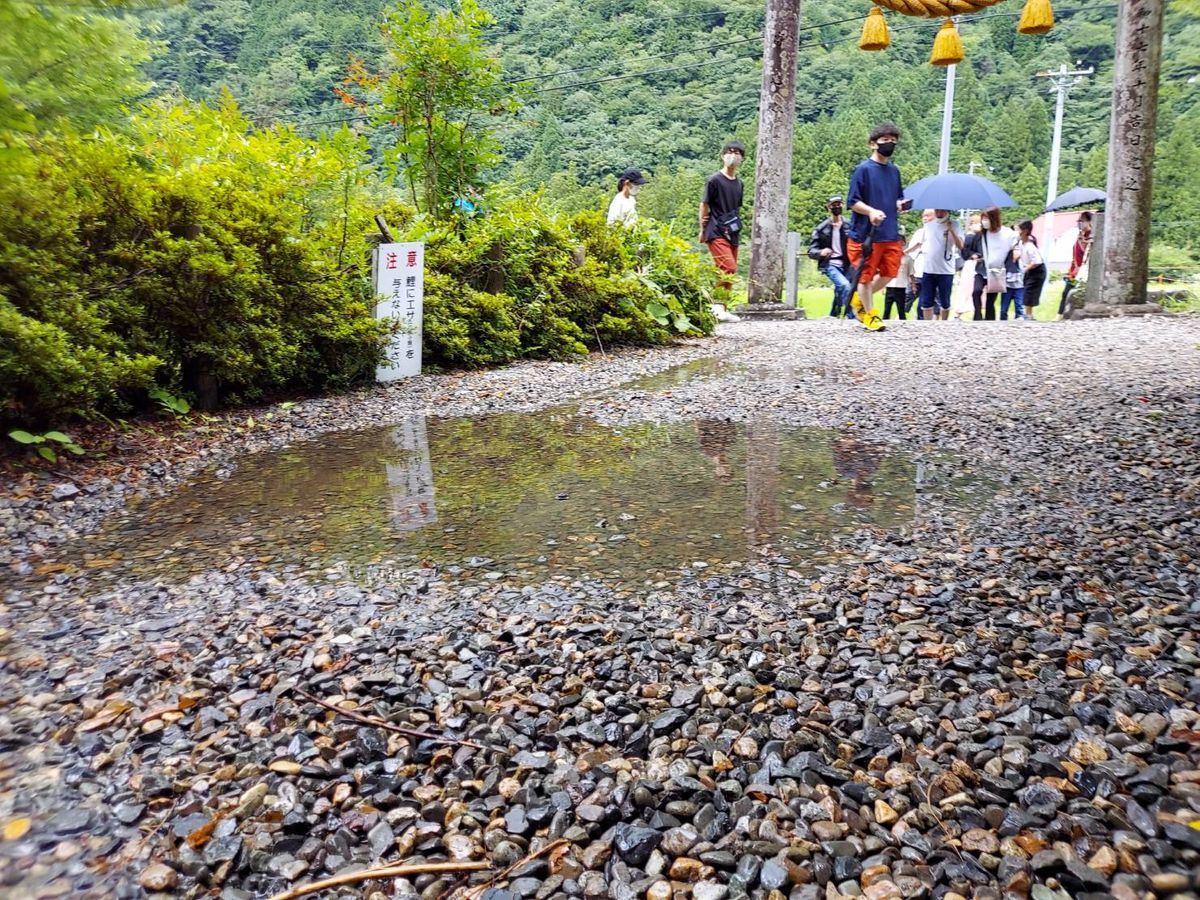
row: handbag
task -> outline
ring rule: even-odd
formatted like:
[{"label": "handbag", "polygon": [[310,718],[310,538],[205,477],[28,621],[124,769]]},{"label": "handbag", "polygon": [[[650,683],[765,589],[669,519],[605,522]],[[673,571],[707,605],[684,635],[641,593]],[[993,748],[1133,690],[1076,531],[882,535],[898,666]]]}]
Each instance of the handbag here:
[{"label": "handbag", "polygon": [[[987,293],[1002,293],[1006,290],[1005,277],[1005,273],[1003,268],[989,268],[986,269],[986,282],[985,289]],[[985,266],[988,257],[987,242],[987,233],[983,232],[983,243],[984,251],[982,255]]]}]

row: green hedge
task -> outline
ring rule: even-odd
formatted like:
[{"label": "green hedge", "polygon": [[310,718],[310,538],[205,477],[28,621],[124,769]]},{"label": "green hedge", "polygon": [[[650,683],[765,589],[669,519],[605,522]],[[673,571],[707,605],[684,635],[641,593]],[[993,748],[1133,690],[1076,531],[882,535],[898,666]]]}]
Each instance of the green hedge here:
[{"label": "green hedge", "polygon": [[253,131],[230,102],[218,108],[178,104],[146,109],[128,132],[60,133],[20,138],[0,178],[0,355],[0,422],[28,427],[145,407],[154,386],[207,403],[236,403],[287,390],[331,390],[372,378],[387,328],[372,319],[366,241],[375,209],[384,208],[402,234],[427,240],[426,359],[437,366],[485,366],[533,356],[561,358],[616,344],[662,344],[683,331],[709,333],[713,325],[704,289],[712,280],[708,263],[663,229],[609,230],[598,212],[563,218],[546,213],[539,196],[491,198],[486,215],[435,226],[381,200],[388,192],[373,179],[364,144],[347,132],[314,142],[286,129]]},{"label": "green hedge", "polygon": [[[714,325],[707,286],[713,282],[711,264],[663,226],[649,224],[635,229],[609,228],[598,210],[567,217],[548,214],[539,195],[497,198],[484,215],[432,232],[412,231],[427,241],[427,268],[424,347],[428,361],[440,365],[474,367],[501,364],[527,355],[560,359],[602,347],[665,344],[684,333],[710,334]],[[682,313],[688,318],[684,328],[676,326],[673,313]],[[671,316],[651,315],[656,307],[670,309]]]}]

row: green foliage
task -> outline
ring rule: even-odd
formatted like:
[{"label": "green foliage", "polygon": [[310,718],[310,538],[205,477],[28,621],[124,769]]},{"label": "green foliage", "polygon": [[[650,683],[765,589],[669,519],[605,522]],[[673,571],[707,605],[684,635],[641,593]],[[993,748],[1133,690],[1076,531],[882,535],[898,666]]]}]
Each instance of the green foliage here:
[{"label": "green foliage", "polygon": [[[426,357],[435,364],[471,367],[498,364],[529,356],[561,359],[593,349],[628,343],[659,344],[668,342],[677,332],[710,333],[714,323],[702,285],[712,282],[708,265],[662,225],[630,230],[609,228],[598,211],[569,216],[547,212],[540,196],[509,198],[500,195],[488,202],[489,214],[428,235],[424,335]],[[661,307],[672,315],[653,315]]]},{"label": "green foliage", "polygon": [[57,431],[50,431],[43,434],[34,434],[20,429],[9,431],[8,436],[17,443],[31,447],[39,456],[52,464],[57,463],[58,455],[54,445],[75,455],[82,455],[86,452],[67,434]]},{"label": "green foliage", "polygon": [[178,418],[186,417],[191,412],[191,404],[185,399],[174,395],[160,388],[156,388],[148,391],[148,396],[157,403],[162,409]]},{"label": "green foliage", "polygon": [[85,137],[70,131],[24,142],[21,160],[0,178],[0,205],[13,212],[0,222],[0,417],[27,420],[116,409],[138,401],[153,383],[204,402],[255,397],[270,389],[339,387],[372,376],[385,331],[371,316],[372,297],[362,265],[369,220],[362,142],[345,132],[322,141],[306,141],[287,129],[251,132],[231,102],[219,108],[179,105],[148,108],[125,134],[101,129]]},{"label": "green foliage", "polygon": [[382,85],[379,120],[396,125],[396,142],[391,154],[416,203],[426,212],[440,216],[451,213],[454,199],[478,182],[480,173],[497,163],[499,144],[489,128],[488,118],[513,109],[507,86],[501,81],[499,63],[485,52],[480,36],[480,30],[494,20],[472,0],[461,0],[456,11],[444,10],[431,15],[418,0],[409,0],[386,14],[384,29],[391,69]]},{"label": "green foliage", "polygon": [[141,37],[139,23],[131,17],[105,13],[100,0],[93,6],[34,3],[27,0],[8,0],[0,5],[0,149],[7,143],[6,132],[26,132],[64,120],[82,127],[114,122],[123,116],[122,104],[145,93],[150,86],[138,68],[149,59],[153,45]]}]

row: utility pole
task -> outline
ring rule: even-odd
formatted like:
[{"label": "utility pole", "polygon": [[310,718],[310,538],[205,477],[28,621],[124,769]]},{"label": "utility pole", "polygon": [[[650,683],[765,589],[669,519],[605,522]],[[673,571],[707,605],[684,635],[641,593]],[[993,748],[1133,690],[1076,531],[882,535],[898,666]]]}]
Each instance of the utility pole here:
[{"label": "utility pole", "polygon": [[1146,304],[1150,229],[1153,159],[1162,50],[1162,34],[1165,0],[1123,0],[1118,7],[1116,46],[1120,49],[1114,62],[1112,104],[1104,224],[1102,304],[1112,307],[1126,307],[1125,312],[1150,311]]},{"label": "utility pole", "polygon": [[939,175],[946,174],[949,170],[949,161],[955,88],[956,66],[952,64],[946,67],[946,81],[938,171]]},{"label": "utility pole", "polygon": [[751,241],[749,303],[778,303],[783,292],[785,273],[785,254],[795,122],[795,95],[798,34],[801,0],[768,0],[764,39],[764,53],[755,172],[755,192]]},{"label": "utility pole", "polygon": [[1036,73],[1035,78],[1051,78],[1051,86],[1048,92],[1056,95],[1056,104],[1046,202],[1047,207],[1057,195],[1058,173],[1060,163],[1062,130],[1065,98],[1070,89],[1081,82],[1083,78],[1094,73],[1094,67],[1070,71],[1064,63],[1057,71],[1045,71]]}]

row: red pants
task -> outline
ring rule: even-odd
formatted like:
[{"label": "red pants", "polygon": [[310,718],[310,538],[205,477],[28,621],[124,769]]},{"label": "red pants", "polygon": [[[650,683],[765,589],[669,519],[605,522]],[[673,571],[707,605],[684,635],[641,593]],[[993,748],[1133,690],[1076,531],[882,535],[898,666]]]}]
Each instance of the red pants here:
[{"label": "red pants", "polygon": [[[738,247],[723,238],[713,238],[708,244],[711,255],[719,271],[726,276],[733,276],[737,270]],[[717,288],[730,289],[734,285],[731,277],[718,277]]]}]

